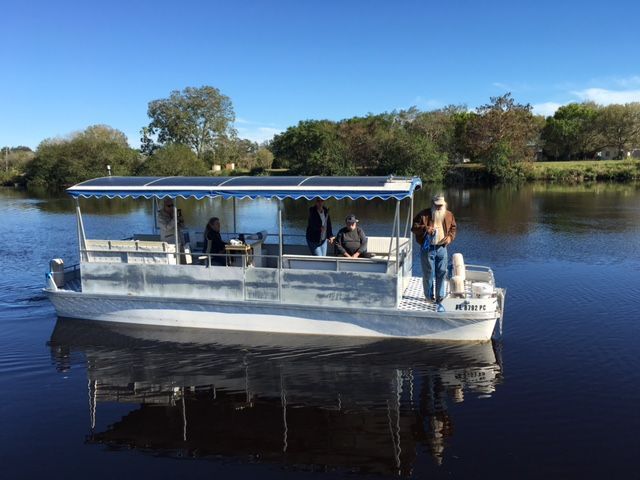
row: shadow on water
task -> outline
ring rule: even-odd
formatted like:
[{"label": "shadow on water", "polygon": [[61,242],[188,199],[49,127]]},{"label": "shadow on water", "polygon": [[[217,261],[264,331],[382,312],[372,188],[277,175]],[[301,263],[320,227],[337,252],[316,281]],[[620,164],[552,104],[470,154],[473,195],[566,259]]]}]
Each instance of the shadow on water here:
[{"label": "shadow on water", "polygon": [[[445,450],[454,432],[454,419],[448,404],[462,405],[466,397],[490,397],[502,379],[502,368],[491,343],[461,344],[263,334],[134,326],[59,319],[49,343],[57,370],[67,372],[75,361],[87,364],[90,423],[87,442],[127,450],[170,457],[225,458],[307,469],[335,469],[368,473],[411,475],[420,452],[428,452],[437,465],[443,462]],[[101,416],[101,406],[112,403],[131,405],[127,413],[104,423],[107,427],[96,427],[96,418]]]}]

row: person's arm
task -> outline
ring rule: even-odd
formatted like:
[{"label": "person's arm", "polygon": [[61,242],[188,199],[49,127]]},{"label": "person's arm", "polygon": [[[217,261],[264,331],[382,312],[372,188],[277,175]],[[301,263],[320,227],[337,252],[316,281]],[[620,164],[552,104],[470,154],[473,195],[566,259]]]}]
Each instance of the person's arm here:
[{"label": "person's arm", "polygon": [[419,212],[415,217],[413,220],[413,222],[411,230],[415,235],[419,235],[427,233],[426,232],[427,227],[424,221],[424,219],[423,212]]},{"label": "person's arm", "polygon": [[173,225],[173,218],[168,215],[163,211],[160,211],[157,216],[157,218],[158,226],[162,229],[166,229],[171,225]]},{"label": "person's arm", "polygon": [[343,235],[342,231],[340,231],[335,238],[335,245],[336,249],[340,255],[346,256],[350,256],[346,251],[342,245],[343,241]]},{"label": "person's arm", "polygon": [[360,241],[360,246],[356,253],[358,253],[358,255],[361,255],[368,250],[367,249],[368,240],[363,230],[364,229],[358,228],[358,233]]},{"label": "person's arm", "polygon": [[334,236],[333,234],[331,221],[328,210],[326,211],[327,219],[327,236],[326,234],[327,240],[328,238],[331,244],[333,241]]},{"label": "person's arm", "polygon": [[157,218],[160,237],[161,241],[171,243],[175,241],[175,228],[172,216],[171,217],[163,211],[159,211]]},{"label": "person's arm", "polygon": [[453,242],[457,233],[457,226],[454,215],[450,211],[451,217],[451,224],[446,238],[445,239],[447,245]]},{"label": "person's arm", "polygon": [[212,249],[214,253],[224,253],[225,249],[226,243],[222,240],[221,235],[219,232],[214,232],[213,237],[213,242]]},{"label": "person's arm", "polygon": [[316,217],[314,213],[314,209],[313,207],[309,209],[308,224],[308,226],[309,230],[314,232],[317,228],[317,224]]}]

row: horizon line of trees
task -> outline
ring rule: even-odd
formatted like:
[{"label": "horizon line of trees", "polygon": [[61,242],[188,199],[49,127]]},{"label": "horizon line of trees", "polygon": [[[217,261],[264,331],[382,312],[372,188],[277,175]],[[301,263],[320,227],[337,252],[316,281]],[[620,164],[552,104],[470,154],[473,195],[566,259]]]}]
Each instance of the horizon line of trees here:
[{"label": "horizon line of trees", "polygon": [[133,149],[121,131],[106,125],[94,125],[66,137],[42,140],[34,153],[27,147],[3,147],[2,183],[19,179],[30,186],[57,188],[106,174],[109,164],[113,175],[206,175],[212,173],[212,166],[233,163],[243,170],[258,174],[271,167],[288,169],[291,174],[310,175],[421,175],[425,181],[442,181],[449,165],[468,160],[483,163],[492,181],[511,181],[521,176],[523,165],[536,160],[567,160],[596,158],[597,152],[606,147],[613,148],[621,159],[629,149],[640,147],[640,103],[602,106],[586,102],[565,105],[548,117],[533,114],[531,106],[517,103],[509,93],[491,98],[490,102],[471,111],[464,105],[452,105],[441,109],[425,111],[414,108],[340,120],[303,120],[261,145],[238,137],[233,125],[235,115],[231,100],[213,86],[172,91],[168,98],[151,101],[148,105],[149,124],[141,129],[141,147]]},{"label": "horizon line of trees", "polygon": [[337,121],[323,120],[305,120],[274,137],[269,146],[274,154],[274,166],[289,168],[293,173],[327,175],[373,174],[424,175],[429,180],[440,181],[450,164],[468,161],[483,164],[493,181],[509,181],[522,177],[526,163],[539,160],[558,161],[599,158],[597,153],[606,148],[616,152],[615,158],[622,160],[631,149],[640,148],[640,103],[616,104],[601,106],[590,102],[569,104],[559,108],[553,116],[545,117],[533,114],[531,105],[519,104],[508,94],[491,98],[489,103],[470,111],[464,106],[452,105],[438,110],[422,111],[416,108]]}]

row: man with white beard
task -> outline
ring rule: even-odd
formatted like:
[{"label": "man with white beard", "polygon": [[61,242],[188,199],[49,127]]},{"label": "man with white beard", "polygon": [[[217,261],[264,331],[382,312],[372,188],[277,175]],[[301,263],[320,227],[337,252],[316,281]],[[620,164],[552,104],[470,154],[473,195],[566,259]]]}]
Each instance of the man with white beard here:
[{"label": "man with white beard", "polygon": [[[448,258],[447,247],[455,238],[457,230],[456,222],[453,214],[447,210],[446,204],[443,194],[437,194],[432,199],[432,206],[419,212],[414,218],[412,228],[416,240],[421,247],[420,259],[423,272],[423,285],[425,298],[438,303],[446,296],[446,288],[445,284]],[[435,293],[433,280],[435,271]]]}]

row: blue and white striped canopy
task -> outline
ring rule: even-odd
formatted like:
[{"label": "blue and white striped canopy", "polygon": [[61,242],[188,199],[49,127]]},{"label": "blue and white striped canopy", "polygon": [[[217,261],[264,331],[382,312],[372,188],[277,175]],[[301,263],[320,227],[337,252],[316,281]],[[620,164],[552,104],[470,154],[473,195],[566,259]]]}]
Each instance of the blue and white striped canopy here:
[{"label": "blue and white striped canopy", "polygon": [[393,199],[400,200],[412,197],[415,190],[420,189],[423,182],[417,177],[371,177],[267,176],[251,177],[247,176],[225,177],[122,177],[110,176],[85,181],[66,190],[72,197],[95,198],[154,198],[176,197],[201,199],[211,197],[234,198],[273,198],[282,199],[289,198],[298,199],[302,198],[369,199],[379,198],[384,200]]}]

